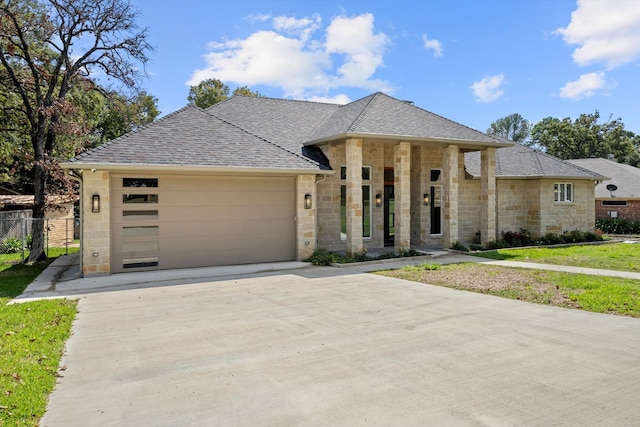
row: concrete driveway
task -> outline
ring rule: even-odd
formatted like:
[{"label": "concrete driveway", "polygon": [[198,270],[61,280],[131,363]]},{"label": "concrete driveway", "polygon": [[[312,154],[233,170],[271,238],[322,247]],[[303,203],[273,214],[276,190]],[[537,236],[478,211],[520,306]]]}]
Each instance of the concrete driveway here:
[{"label": "concrete driveway", "polygon": [[332,425],[540,425],[640,425],[640,320],[536,305],[361,273],[355,270],[318,267],[225,278],[176,281],[86,294],[80,298],[79,313],[64,358],[62,376],[52,396],[41,426]]}]

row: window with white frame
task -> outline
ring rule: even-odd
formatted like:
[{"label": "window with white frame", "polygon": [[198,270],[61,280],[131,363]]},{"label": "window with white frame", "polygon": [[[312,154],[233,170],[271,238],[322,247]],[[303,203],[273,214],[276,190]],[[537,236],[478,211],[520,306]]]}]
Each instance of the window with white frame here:
[{"label": "window with white frame", "polygon": [[573,187],[572,183],[554,183],[554,201],[557,202],[565,202],[563,203],[573,202],[574,195],[573,194]]}]

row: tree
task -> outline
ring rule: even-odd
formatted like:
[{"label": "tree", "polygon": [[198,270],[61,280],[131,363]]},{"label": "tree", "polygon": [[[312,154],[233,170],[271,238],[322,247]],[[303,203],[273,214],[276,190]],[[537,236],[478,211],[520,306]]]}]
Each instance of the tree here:
[{"label": "tree", "polygon": [[264,96],[257,91],[252,91],[249,87],[245,86],[241,86],[243,87],[237,87],[233,92],[233,96],[239,95],[244,96],[261,97]]},{"label": "tree", "polygon": [[[204,80],[195,86],[190,86],[188,98],[188,105],[194,105],[200,108],[205,109],[213,105],[228,99],[230,90],[230,88],[220,80],[212,78]],[[258,91],[252,91],[248,86],[242,86],[235,89],[232,95],[236,95],[260,97],[262,96]]]},{"label": "tree", "polygon": [[[59,169],[54,156],[62,134],[71,135],[80,129],[74,128],[72,118],[76,109],[67,97],[74,90],[100,90],[92,78],[98,71],[104,73],[109,82],[119,84],[127,88],[137,88],[141,77],[141,68],[148,60],[147,53],[152,50],[147,41],[147,28],[141,29],[136,24],[137,13],[127,0],[0,0],[0,79],[3,89],[19,98],[19,108],[26,124],[30,152],[33,157],[34,217],[45,218],[47,183]],[[44,258],[44,243],[43,222],[35,222],[32,235],[32,249],[28,261],[34,261]]]},{"label": "tree", "polygon": [[515,142],[524,143],[530,135],[532,125],[529,121],[525,119],[518,113],[515,113],[499,119],[491,123],[490,127],[487,131],[487,133],[496,135],[510,140]]},{"label": "tree", "polygon": [[544,147],[548,153],[562,159],[573,159],[578,158],[601,157],[606,158],[610,153],[621,161],[634,152],[633,133],[625,130],[624,125],[619,118],[615,120],[610,119],[604,123],[597,123],[601,115],[596,110],[594,114],[581,114],[574,122],[569,118],[560,119],[549,117],[543,119],[534,126],[531,135],[531,143]]},{"label": "tree", "polygon": [[223,101],[227,99],[230,91],[229,87],[221,81],[217,79],[205,79],[196,86],[190,86],[188,101],[189,105],[194,105],[200,108],[205,109],[215,104]]}]

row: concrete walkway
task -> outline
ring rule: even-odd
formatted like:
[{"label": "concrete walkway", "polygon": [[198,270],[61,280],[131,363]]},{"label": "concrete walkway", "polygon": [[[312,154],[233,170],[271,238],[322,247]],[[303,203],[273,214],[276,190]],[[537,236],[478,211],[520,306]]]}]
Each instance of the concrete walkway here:
[{"label": "concrete walkway", "polygon": [[[92,279],[74,279],[32,292],[31,296],[77,296],[79,312],[61,364],[64,368],[40,426],[205,425],[532,425],[640,425],[640,320],[538,305],[363,273],[412,261],[405,259],[382,264],[338,268],[312,267],[297,263],[123,274]],[[479,261],[475,257],[453,254],[439,258],[439,262]]]}]

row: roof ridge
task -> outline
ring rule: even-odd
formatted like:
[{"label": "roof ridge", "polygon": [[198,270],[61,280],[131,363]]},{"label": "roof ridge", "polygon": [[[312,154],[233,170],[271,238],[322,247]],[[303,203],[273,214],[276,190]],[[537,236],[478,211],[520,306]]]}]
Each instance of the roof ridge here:
[{"label": "roof ridge", "polygon": [[[361,101],[369,97],[371,98],[364,107],[348,128],[348,132],[350,131],[354,131],[355,128],[361,121],[366,115],[366,114],[370,109],[371,104],[383,93],[377,92],[375,93],[359,99],[349,104],[353,104],[360,101]],[[349,105],[348,103],[344,106]]]},{"label": "roof ridge", "polygon": [[287,152],[316,166],[321,166],[320,163],[292,151],[281,145],[269,140],[242,127],[236,124],[226,120],[218,116],[211,111],[199,109],[204,113],[217,119],[242,131],[263,141]]},{"label": "roof ridge", "polygon": [[[325,105],[334,105],[341,106],[349,104],[340,104],[336,103],[315,101],[300,99],[294,99],[280,98],[265,96],[254,96],[238,94],[239,95],[233,95],[221,102],[225,102],[232,99],[233,97],[254,98],[272,100],[276,101],[289,102],[305,103]],[[219,104],[219,103],[207,108],[207,109]]]},{"label": "roof ridge", "polygon": [[100,151],[109,146],[113,145],[113,144],[130,137],[146,129],[178,114],[179,113],[191,108],[197,110],[206,111],[194,105],[187,105],[173,112],[168,114],[157,120],[155,120],[131,131],[125,133],[116,138],[112,139],[101,144],[99,146],[88,149],[70,159],[69,161],[73,161],[73,160],[88,156],[93,153]]}]

